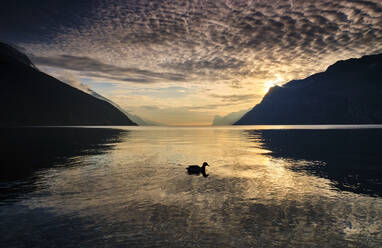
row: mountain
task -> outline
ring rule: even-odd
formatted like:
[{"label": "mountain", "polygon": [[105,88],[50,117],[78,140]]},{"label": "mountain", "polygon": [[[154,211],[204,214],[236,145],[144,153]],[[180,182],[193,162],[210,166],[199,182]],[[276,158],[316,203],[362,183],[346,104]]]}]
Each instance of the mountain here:
[{"label": "mountain", "polygon": [[240,119],[243,115],[247,113],[250,109],[246,109],[239,111],[230,113],[224,116],[216,115],[215,116],[213,121],[212,126],[218,126],[231,125]]},{"label": "mountain", "polygon": [[7,44],[0,42],[0,58],[2,63],[9,61],[9,62],[12,61],[20,63],[30,67],[36,68],[34,64],[31,61],[26,55],[19,51],[15,48]]},{"label": "mountain", "polygon": [[234,124],[239,125],[264,124],[373,124],[382,124],[382,54],[365,56],[358,59],[351,59],[343,61],[339,61],[328,67],[326,71],[315,74],[305,79],[291,81],[285,85],[272,87],[264,97],[263,100]]},{"label": "mountain", "polygon": [[114,106],[108,102],[101,100],[82,91],[72,87],[38,70],[29,59],[27,56],[11,46],[0,42],[0,82],[1,86],[0,97],[0,125],[108,125],[136,125],[127,116]]},{"label": "mountain", "polygon": [[144,119],[136,115],[129,113],[125,111],[123,112],[134,122],[141,126],[164,126],[164,124],[157,122],[152,121],[150,120]]},{"label": "mountain", "polygon": [[101,95],[90,89],[87,89],[87,92],[91,95],[99,99],[107,102],[111,104],[122,112],[132,121],[140,126],[160,126],[163,124],[155,122],[147,120],[145,120],[138,116],[130,113],[125,110],[117,104],[109,99],[104,97]]}]

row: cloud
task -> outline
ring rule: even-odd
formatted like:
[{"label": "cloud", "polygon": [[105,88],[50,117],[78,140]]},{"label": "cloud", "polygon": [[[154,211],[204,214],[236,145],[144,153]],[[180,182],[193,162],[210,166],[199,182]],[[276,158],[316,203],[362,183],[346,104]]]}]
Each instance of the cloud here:
[{"label": "cloud", "polygon": [[256,94],[248,94],[236,95],[238,94],[232,95],[223,95],[213,94],[209,94],[210,97],[215,98],[221,99],[224,102],[228,102],[233,104],[238,102],[242,102],[247,101],[245,102],[252,100],[257,99],[262,95]]},{"label": "cloud", "polygon": [[[382,3],[376,0],[346,0],[332,1],[328,0],[264,1],[165,1],[160,4],[154,1],[113,1],[113,3],[97,3],[81,19],[78,26],[72,25],[64,26],[49,43],[33,44],[24,44],[36,53],[59,53],[68,55],[56,55],[52,58],[68,67],[62,60],[74,61],[72,68],[76,66],[77,70],[90,70],[83,63],[97,70],[107,70],[105,78],[140,83],[156,82],[162,80],[185,82],[207,82],[223,80],[230,78],[253,78],[264,79],[276,74],[282,74],[284,78],[293,78],[305,76],[323,69],[337,60],[381,51],[382,45],[379,41],[382,37]],[[43,64],[48,58],[40,58]],[[120,73],[131,74],[124,77]]]},{"label": "cloud", "polygon": [[245,65],[245,62],[237,59],[233,58],[227,56],[226,58],[214,58],[211,60],[190,60],[192,59],[182,62],[176,63],[160,64],[165,68],[169,68],[174,69],[178,71],[185,71],[192,72],[204,69],[213,70],[219,70],[236,69],[241,67]]},{"label": "cloud", "polygon": [[38,65],[53,67],[69,70],[84,72],[87,76],[92,77],[109,78],[109,79],[132,82],[141,83],[150,83],[155,82],[161,80],[174,81],[178,81],[185,80],[184,76],[180,74],[170,73],[161,73],[135,68],[121,67],[108,64],[99,61],[88,57],[81,57],[69,55],[60,55],[52,57],[41,57],[32,55],[31,58],[34,63]]},{"label": "cloud", "polygon": [[61,81],[68,84],[73,87],[81,90],[87,93],[91,93],[90,88],[89,86],[81,82],[74,74],[67,71],[60,71],[57,73],[51,73],[52,75]]},{"label": "cloud", "polygon": [[[209,107],[217,111],[228,112],[229,100],[234,104],[253,104],[260,101],[265,88],[265,83],[274,80],[278,74],[283,82],[304,77],[323,70],[338,60],[370,54],[382,52],[382,2],[378,0],[282,0],[268,1],[264,0],[248,1],[239,0],[221,1],[212,0],[200,1],[162,1],[134,0],[128,1],[117,0],[113,1],[99,1],[83,6],[80,11],[77,1],[70,1],[59,8],[53,4],[51,11],[45,10],[47,14],[39,18],[40,10],[27,4],[23,13],[30,9],[32,16],[27,15],[17,22],[13,16],[19,17],[23,4],[10,4],[14,7],[0,9],[0,26],[4,31],[0,35],[10,41],[25,48],[27,52],[36,55],[32,59],[37,65],[72,71],[78,79],[94,78],[102,82],[108,82],[117,88],[123,85],[139,85],[144,89],[149,84],[186,87],[194,86],[199,88],[193,92],[195,99],[203,101],[194,106],[189,98],[191,94],[182,94],[173,89],[172,93],[181,96],[170,103],[187,108],[201,109]],[[145,101],[155,94],[164,96],[155,102],[166,102],[167,93],[154,93],[148,90],[146,95],[134,96],[134,106],[147,105]],[[206,94],[207,89],[213,89],[214,94]],[[225,107],[217,107],[215,103]]]},{"label": "cloud", "polygon": [[211,124],[213,116],[210,112],[205,112],[202,110],[198,111],[194,111],[186,107],[171,107],[153,108],[150,106],[145,106],[142,108],[134,109],[133,112],[144,118],[150,118],[154,119],[159,122],[168,125],[207,125]]},{"label": "cloud", "polygon": [[223,107],[223,108],[229,105],[229,106],[236,105],[236,103],[218,103],[216,104],[209,104],[197,106],[189,106],[183,107],[186,109],[192,111],[207,111],[211,112],[211,110],[217,111],[216,110],[218,109]]},{"label": "cloud", "polygon": [[161,108],[155,106],[143,105],[145,106],[140,106],[140,108],[148,110],[155,110],[153,111],[158,110]]}]

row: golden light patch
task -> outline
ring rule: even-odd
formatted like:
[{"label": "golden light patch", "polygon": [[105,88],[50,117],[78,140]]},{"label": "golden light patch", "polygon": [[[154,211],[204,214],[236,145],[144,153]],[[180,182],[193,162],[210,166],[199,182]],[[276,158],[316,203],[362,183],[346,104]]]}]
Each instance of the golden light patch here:
[{"label": "golden light patch", "polygon": [[264,85],[264,93],[267,93],[268,92],[270,88],[274,87],[273,86],[279,85],[285,80],[278,74],[277,73],[277,78],[275,79],[270,80],[265,82]]}]

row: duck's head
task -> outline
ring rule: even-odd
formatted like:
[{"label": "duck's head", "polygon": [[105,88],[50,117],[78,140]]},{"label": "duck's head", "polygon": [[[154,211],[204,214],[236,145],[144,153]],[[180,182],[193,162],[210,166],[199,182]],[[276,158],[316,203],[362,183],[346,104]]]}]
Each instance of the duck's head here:
[{"label": "duck's head", "polygon": [[203,165],[203,167],[208,166],[210,165],[206,162],[204,162]]}]

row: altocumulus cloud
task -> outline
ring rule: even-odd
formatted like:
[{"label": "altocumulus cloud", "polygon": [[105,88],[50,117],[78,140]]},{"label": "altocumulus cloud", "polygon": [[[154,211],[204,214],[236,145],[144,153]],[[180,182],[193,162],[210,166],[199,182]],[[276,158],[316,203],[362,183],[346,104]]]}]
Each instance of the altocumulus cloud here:
[{"label": "altocumulus cloud", "polygon": [[43,57],[31,56],[32,60],[37,64],[45,66],[56,67],[76,71],[81,71],[87,73],[86,75],[93,77],[101,77],[108,78],[116,80],[132,82],[143,83],[150,83],[159,80],[176,81],[180,81],[185,80],[184,76],[180,74],[170,73],[159,73],[147,70],[140,69],[134,68],[123,67],[107,64],[91,58],[87,57],[81,57],[69,55],[59,55],[61,56],[47,57]]},{"label": "altocumulus cloud", "polygon": [[[68,54],[57,59],[71,61],[80,68],[86,70],[99,69],[114,73],[124,73],[135,79],[139,73],[143,76],[139,82],[157,81],[156,78],[186,82],[185,78],[205,82],[242,77],[267,78],[276,73],[284,74],[288,78],[297,77],[307,74],[317,66],[321,69],[328,64],[338,59],[382,51],[382,46],[379,41],[382,37],[382,11],[381,2],[376,0],[330,1],[295,0],[291,1],[140,1],[113,1],[113,3],[98,3],[81,21],[81,25],[64,27],[48,42],[28,46],[36,53],[48,52]],[[75,62],[85,62],[96,67],[82,67]],[[90,58],[99,60],[98,65],[92,61],[83,61]],[[83,54],[84,57],[75,57],[73,52]]]},{"label": "altocumulus cloud", "polygon": [[[329,65],[341,59],[382,52],[382,2],[378,0],[279,0],[272,1],[258,0],[151,1],[141,0],[117,1],[90,1],[80,4],[70,0],[67,5],[61,4],[61,12],[53,11],[47,13],[41,21],[35,16],[31,22],[36,27],[45,27],[41,29],[31,28],[28,35],[22,36],[16,31],[26,30],[27,22],[14,24],[14,29],[1,26],[5,31],[0,36],[23,47],[30,53],[35,64],[69,70],[78,74],[78,78],[91,77],[104,82],[110,80],[124,84],[165,84],[186,87],[190,85],[200,85],[200,97],[207,99],[205,106],[209,104],[224,104],[229,100],[247,105],[240,108],[252,106],[260,100],[266,83],[281,78],[285,82],[291,79],[300,78],[325,69]],[[8,7],[8,12],[0,17],[0,22],[8,24],[12,27],[12,11]],[[212,94],[202,89],[209,88],[220,89]],[[179,105],[190,106],[190,102],[179,100]],[[46,24],[51,18],[50,27]],[[147,102],[141,105],[151,104]]]},{"label": "altocumulus cloud", "polygon": [[[115,1],[111,3],[95,2],[89,12],[78,22],[78,26],[72,24],[55,29],[56,34],[48,41],[44,41],[45,48],[81,52],[89,54],[106,52],[108,58],[110,53],[124,59],[130,58],[135,54],[134,49],[138,47],[162,56],[156,58],[157,65],[166,65],[166,54],[168,65],[183,70],[182,65],[190,65],[195,71],[205,68],[210,70],[228,68],[232,65],[236,69],[244,64],[248,49],[259,53],[258,58],[266,60],[270,56],[262,50],[271,50],[279,53],[275,60],[293,57],[302,53],[307,56],[319,53],[327,53],[333,50],[358,49],[361,54],[365,53],[364,46],[373,43],[377,44],[381,34],[381,20],[382,8],[379,0],[362,0],[330,1],[326,0],[260,1],[140,1]],[[376,46],[370,50],[379,50],[381,47]],[[117,61],[121,64],[129,61]],[[137,60],[145,60],[141,56]],[[163,51],[163,46],[168,48]]]}]

